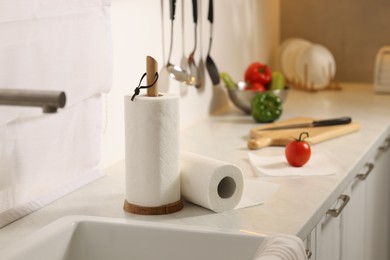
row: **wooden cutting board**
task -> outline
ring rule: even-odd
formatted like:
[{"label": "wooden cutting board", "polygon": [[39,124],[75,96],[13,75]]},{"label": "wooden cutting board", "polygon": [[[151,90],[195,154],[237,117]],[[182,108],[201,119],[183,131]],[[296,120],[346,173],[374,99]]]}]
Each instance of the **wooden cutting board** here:
[{"label": "wooden cutting board", "polygon": [[315,120],[320,120],[317,118],[298,117],[256,127],[250,130],[250,139],[248,142],[248,148],[254,150],[269,146],[284,146],[294,138],[298,138],[301,132],[309,132],[309,137],[305,139],[307,141],[311,144],[315,144],[324,141],[342,136],[359,130],[360,126],[358,123],[354,122],[348,124],[332,126],[301,128],[292,129],[274,130],[261,130],[269,127],[303,123],[309,123]]}]

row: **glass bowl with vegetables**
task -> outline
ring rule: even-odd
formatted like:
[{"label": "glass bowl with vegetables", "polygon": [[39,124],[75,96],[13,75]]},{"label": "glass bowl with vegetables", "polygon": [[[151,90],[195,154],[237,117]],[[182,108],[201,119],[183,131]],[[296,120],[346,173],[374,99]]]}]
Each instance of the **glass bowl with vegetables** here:
[{"label": "glass bowl with vegetables", "polygon": [[[237,82],[233,80],[229,74],[223,71],[220,75],[228,91],[228,94],[233,104],[238,108],[247,114],[252,114],[257,122],[270,122],[275,120],[280,116],[281,112],[280,113],[275,112],[274,116],[267,117],[268,119],[256,117],[253,112],[258,115],[267,112],[258,110],[264,110],[268,107],[271,111],[270,106],[279,107],[286,100],[289,88],[285,84],[284,76],[280,72],[276,71],[272,72],[269,67],[257,62],[253,62],[247,69],[244,76],[245,80]],[[252,102],[253,100],[256,106],[256,111],[252,111]],[[262,95],[262,98],[257,97],[257,101],[254,100],[255,97]],[[259,105],[265,105],[269,105],[265,107]],[[279,114],[279,116],[275,115]]]}]

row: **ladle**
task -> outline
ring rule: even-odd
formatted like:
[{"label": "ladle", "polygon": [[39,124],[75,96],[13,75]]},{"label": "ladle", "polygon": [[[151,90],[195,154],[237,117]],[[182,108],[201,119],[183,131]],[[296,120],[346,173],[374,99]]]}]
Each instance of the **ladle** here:
[{"label": "ladle", "polygon": [[191,74],[195,79],[195,87],[199,88],[199,75],[198,68],[195,61],[195,53],[197,46],[197,30],[198,10],[198,0],[192,0],[193,15],[194,25],[194,48],[190,54],[188,58],[188,63],[190,70]]},{"label": "ladle", "polygon": [[220,82],[220,77],[219,72],[213,60],[210,55],[211,48],[213,35],[213,0],[209,0],[209,6],[208,19],[210,23],[210,31],[209,48],[206,60],[206,66],[211,79],[213,85],[218,85]]},{"label": "ladle", "polygon": [[181,6],[182,20],[181,29],[182,51],[182,57],[180,63],[180,67],[185,70],[189,69],[188,68],[188,65],[187,58],[185,54],[185,14],[184,16],[185,8],[185,0],[181,0]]},{"label": "ladle", "polygon": [[178,81],[183,82],[190,85],[195,85],[196,81],[195,77],[187,72],[186,70],[178,66],[171,64],[170,61],[173,45],[173,35],[174,23],[176,4],[176,0],[170,0],[170,11],[171,29],[170,42],[170,46],[167,64],[166,67],[171,77]]}]

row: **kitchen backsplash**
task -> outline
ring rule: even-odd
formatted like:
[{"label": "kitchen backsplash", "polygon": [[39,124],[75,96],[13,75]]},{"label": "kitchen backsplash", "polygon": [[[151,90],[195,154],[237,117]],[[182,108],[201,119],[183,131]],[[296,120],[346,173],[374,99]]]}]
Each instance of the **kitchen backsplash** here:
[{"label": "kitchen backsplash", "polygon": [[377,53],[381,47],[390,43],[389,25],[390,23],[390,1],[386,0],[346,0],[342,1],[336,0],[292,0],[288,1],[281,1],[281,41],[291,37],[299,37],[307,39],[311,41],[321,43],[331,50],[335,57],[337,66],[336,79],[340,81],[359,82],[372,82],[373,78],[375,58]]}]

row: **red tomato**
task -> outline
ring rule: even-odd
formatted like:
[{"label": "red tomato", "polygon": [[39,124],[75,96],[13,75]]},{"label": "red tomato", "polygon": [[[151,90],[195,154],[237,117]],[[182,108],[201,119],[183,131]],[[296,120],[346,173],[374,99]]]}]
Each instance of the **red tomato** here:
[{"label": "red tomato", "polygon": [[265,86],[269,84],[272,78],[272,72],[270,68],[268,66],[258,62],[253,62],[255,63],[250,64],[246,70],[245,73],[244,77],[245,81],[249,83],[250,84],[259,83]]},{"label": "red tomato", "polygon": [[296,167],[300,167],[307,163],[309,161],[311,154],[311,149],[309,144],[305,141],[304,142],[305,137],[303,136],[309,137],[309,136],[307,132],[302,132],[299,137],[298,139],[295,139],[289,142],[286,146],[285,151],[285,155],[287,160],[290,165]]}]

